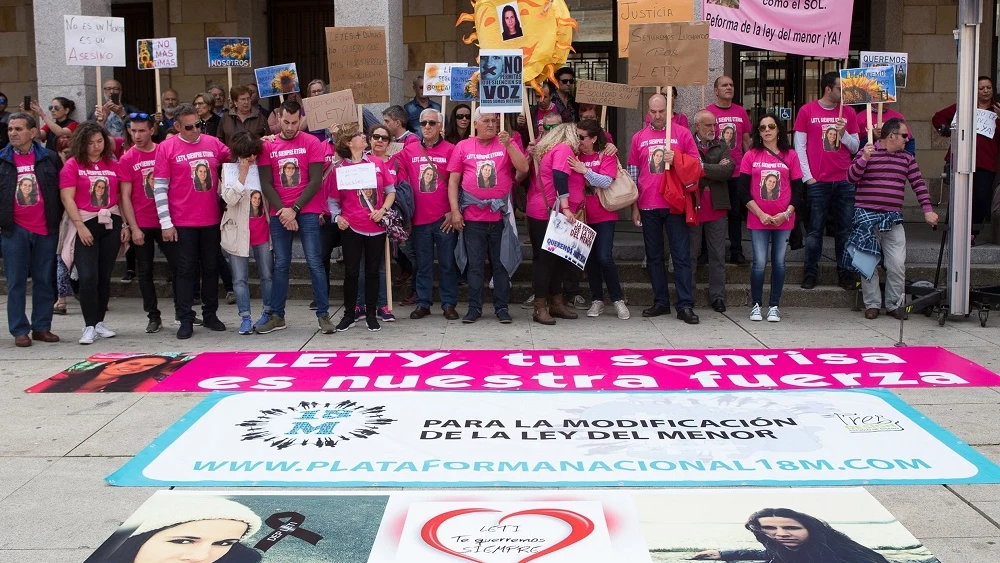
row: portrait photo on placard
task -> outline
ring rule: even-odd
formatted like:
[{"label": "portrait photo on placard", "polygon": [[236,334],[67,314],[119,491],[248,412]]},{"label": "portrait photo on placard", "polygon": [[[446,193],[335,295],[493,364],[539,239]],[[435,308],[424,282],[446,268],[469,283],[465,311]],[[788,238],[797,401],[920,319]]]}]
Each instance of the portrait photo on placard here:
[{"label": "portrait photo on placard", "polygon": [[39,194],[37,184],[37,180],[34,174],[22,174],[17,178],[16,201],[18,206],[25,207],[37,205],[39,202]]},{"label": "portrait photo on placard", "polygon": [[289,188],[297,187],[300,182],[300,171],[297,158],[286,158],[278,161],[281,178],[281,183],[282,187]]},{"label": "portrait photo on placard", "polygon": [[660,174],[665,172],[665,149],[661,147],[650,150],[649,155],[648,169],[651,174]]},{"label": "portrait photo on placard", "polygon": [[109,206],[110,196],[109,179],[104,176],[94,176],[90,177],[91,187],[90,191],[92,207],[105,208]]},{"label": "portrait photo on placard", "polygon": [[158,491],[131,516],[87,559],[85,563],[147,563],[174,561],[197,561],[224,563],[367,563],[389,496],[375,495],[327,495],[297,492],[293,493],[227,494],[219,492]]},{"label": "portrait photo on placard", "polygon": [[521,23],[521,18],[518,12],[518,2],[511,2],[500,6],[496,7],[499,20],[501,24],[502,40],[507,41],[523,37],[523,31]]},{"label": "portrait photo on placard", "polygon": [[760,186],[760,199],[766,201],[778,200],[780,196],[780,172],[776,170],[762,171]]},{"label": "portrait photo on placard", "polygon": [[170,352],[153,354],[139,353],[116,353],[96,354],[25,390],[30,393],[58,393],[139,392],[146,391],[175,372],[195,356],[187,354]]},{"label": "portrait photo on placard", "polygon": [[212,190],[212,182],[209,162],[206,160],[196,160],[190,162],[192,174],[192,180],[195,192],[207,192]]},{"label": "portrait photo on placard", "polygon": [[495,163],[491,160],[486,160],[477,162],[477,179],[478,187],[484,189],[491,189],[496,186],[497,178]]},{"label": "portrait photo on placard", "polygon": [[824,151],[833,152],[840,150],[841,142],[840,137],[836,125],[831,124],[824,126],[823,139]]},{"label": "portrait photo on placard", "polygon": [[420,174],[418,188],[419,192],[424,193],[431,193],[435,192],[437,188],[438,173],[434,165],[428,164],[424,164],[420,166]]}]

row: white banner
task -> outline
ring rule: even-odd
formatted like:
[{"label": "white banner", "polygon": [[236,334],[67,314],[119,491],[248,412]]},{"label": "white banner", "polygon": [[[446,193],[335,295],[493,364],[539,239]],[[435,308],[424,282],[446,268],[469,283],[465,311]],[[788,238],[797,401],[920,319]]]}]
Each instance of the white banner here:
[{"label": "white banner", "polygon": [[66,65],[76,66],[91,66],[122,67],[126,66],[125,29],[125,19],[115,17],[64,15]]},{"label": "white banner", "polygon": [[365,392],[216,394],[207,399],[108,480],[113,485],[394,486],[653,486],[747,484],[759,485],[798,484],[999,482],[1000,469],[918,414],[887,391],[809,391],[722,393],[549,393]]},{"label": "white banner", "polygon": [[596,236],[596,231],[589,226],[579,221],[572,223],[561,213],[550,211],[550,219],[540,248],[568,261],[582,270],[584,269]]},{"label": "white banner", "polygon": [[370,163],[366,163],[348,166],[340,166],[335,169],[338,190],[350,190],[373,189],[377,187],[376,168],[374,164]]},{"label": "white banner", "polygon": [[976,113],[976,133],[990,138],[994,138],[996,127],[997,114],[992,111],[977,108]]}]

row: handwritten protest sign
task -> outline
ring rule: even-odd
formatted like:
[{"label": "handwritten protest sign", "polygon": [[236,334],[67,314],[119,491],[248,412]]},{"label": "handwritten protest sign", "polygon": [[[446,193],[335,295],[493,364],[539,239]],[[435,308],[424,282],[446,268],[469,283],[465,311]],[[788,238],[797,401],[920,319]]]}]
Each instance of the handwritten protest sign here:
[{"label": "handwritten protest sign", "polygon": [[518,113],[522,111],[523,101],[523,55],[520,49],[513,50],[480,50],[480,70],[479,93],[480,107],[485,111],[504,113]]},{"label": "handwritten protest sign", "polygon": [[208,67],[213,68],[237,67],[239,68],[251,68],[251,39],[247,37],[210,37],[206,39],[207,45]]},{"label": "handwritten protest sign", "polygon": [[862,51],[860,54],[860,66],[863,68],[886,66],[894,66],[895,70],[895,83],[897,88],[905,88],[907,75],[908,63],[908,54],[899,52],[880,52]]},{"label": "handwritten protest sign", "polygon": [[854,0],[789,0],[771,1],[750,0],[742,1],[702,0],[702,13],[711,26],[711,39],[785,53],[833,58],[848,58]]},{"label": "handwritten protest sign", "polygon": [[707,22],[679,22],[673,23],[634,24],[629,28],[630,54],[628,83],[635,86],[695,86],[706,85],[708,80],[709,31]]},{"label": "handwritten protest sign", "polygon": [[424,88],[423,93],[427,96],[445,96],[452,97],[452,89],[451,74],[455,68],[465,68],[467,65],[463,63],[459,64],[443,63],[426,63],[424,73]]},{"label": "handwritten protest sign", "polygon": [[178,52],[176,38],[160,38],[156,39],[142,39],[137,41],[137,63],[140,70],[158,69],[167,68],[175,68],[178,66],[177,57]]},{"label": "handwritten protest sign", "polygon": [[480,70],[478,67],[458,67],[451,70],[451,87],[450,89],[452,101],[459,102],[469,102],[478,100],[478,85],[472,81],[473,75]]},{"label": "handwritten protest sign", "polygon": [[631,24],[649,23],[685,22],[694,20],[694,0],[620,0],[618,4],[618,35],[617,42],[619,58],[628,58],[629,38],[629,29]]},{"label": "handwritten protest sign", "polygon": [[996,126],[997,114],[991,111],[977,108],[976,113],[976,133],[992,139],[994,138]]},{"label": "handwritten protest sign", "polygon": [[258,87],[260,97],[264,98],[290,94],[300,91],[299,80],[295,63],[287,63],[289,64],[278,65],[256,69],[254,71]]},{"label": "handwritten protest sign", "polygon": [[630,85],[588,80],[578,80],[575,100],[579,103],[586,103],[604,106],[618,107],[635,109],[639,107],[642,88]]},{"label": "handwritten protest sign", "polygon": [[[222,171],[223,185],[233,185],[238,181],[239,175],[239,163],[224,163]],[[261,191],[259,175],[257,166],[251,166],[248,168],[246,180],[242,183],[245,189],[255,191]]]},{"label": "handwritten protest sign", "polygon": [[584,269],[596,236],[596,231],[581,221],[577,221],[571,224],[567,218],[561,213],[550,213],[550,219],[540,248],[568,261],[582,270]]},{"label": "handwritten protest sign", "polygon": [[322,95],[303,98],[304,109],[310,130],[315,131],[328,129],[333,126],[357,121],[357,109],[352,90],[344,90]]},{"label": "handwritten protest sign", "polygon": [[896,102],[895,69],[891,66],[882,66],[869,68],[841,69],[840,73],[842,97],[842,104],[847,105]]},{"label": "handwritten protest sign", "polygon": [[356,104],[383,103],[389,102],[389,80],[385,33],[385,29],[381,27],[327,27],[326,35],[327,56],[331,90],[353,90]]},{"label": "handwritten protest sign", "polygon": [[365,163],[348,166],[340,166],[336,168],[336,177],[338,190],[354,190],[373,189],[377,187],[376,172],[375,164],[369,163]]},{"label": "handwritten protest sign", "polygon": [[66,65],[76,66],[97,66],[120,67],[126,66],[125,30],[125,19],[112,17],[64,15]]}]

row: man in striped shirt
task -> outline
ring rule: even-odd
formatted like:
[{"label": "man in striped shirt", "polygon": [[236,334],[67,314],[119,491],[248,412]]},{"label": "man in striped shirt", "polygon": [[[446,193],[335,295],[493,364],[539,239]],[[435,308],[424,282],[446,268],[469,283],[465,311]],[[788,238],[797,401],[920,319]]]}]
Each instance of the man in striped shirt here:
[{"label": "man in striped shirt", "polygon": [[[887,276],[885,294],[886,313],[898,318],[906,315],[905,311],[896,309],[905,287],[905,237],[902,212],[905,186],[908,180],[924,212],[925,221],[933,227],[938,223],[938,215],[932,210],[930,196],[913,155],[904,150],[910,134],[903,120],[893,118],[883,124],[878,148],[869,142],[848,169],[848,181],[856,185],[854,228],[851,242],[870,240],[871,246],[856,251],[869,250],[877,256],[881,251]],[[862,274],[862,290],[866,308],[865,316],[868,320],[877,318],[882,302],[877,268],[869,280]],[[855,246],[867,246],[863,241]]]}]

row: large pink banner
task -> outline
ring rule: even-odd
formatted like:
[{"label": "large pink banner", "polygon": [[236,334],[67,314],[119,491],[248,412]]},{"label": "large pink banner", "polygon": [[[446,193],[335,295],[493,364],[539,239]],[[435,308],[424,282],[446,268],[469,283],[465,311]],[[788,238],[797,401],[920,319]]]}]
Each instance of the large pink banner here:
[{"label": "large pink banner", "polygon": [[702,0],[704,19],[710,23],[710,38],[785,53],[834,58],[847,58],[851,32],[853,0]]},{"label": "large pink banner", "polygon": [[1000,386],[1000,376],[941,347],[908,347],[902,348],[653,350],[518,350],[354,351],[272,352],[203,352],[151,389],[155,392],[239,391],[387,391],[404,390],[623,391],[892,388]]}]

